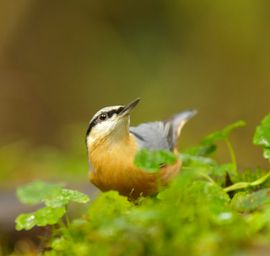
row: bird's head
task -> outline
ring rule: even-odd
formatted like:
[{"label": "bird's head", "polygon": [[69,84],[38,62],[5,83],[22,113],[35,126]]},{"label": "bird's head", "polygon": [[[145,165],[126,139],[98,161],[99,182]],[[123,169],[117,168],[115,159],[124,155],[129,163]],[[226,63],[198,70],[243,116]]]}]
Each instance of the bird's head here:
[{"label": "bird's head", "polygon": [[125,137],[128,133],[130,118],[130,113],[133,108],[139,103],[140,99],[139,98],[124,106],[113,106],[105,107],[100,110],[94,115],[89,124],[86,135],[86,141],[88,148],[95,143],[101,142],[105,140],[109,140],[113,141]]}]

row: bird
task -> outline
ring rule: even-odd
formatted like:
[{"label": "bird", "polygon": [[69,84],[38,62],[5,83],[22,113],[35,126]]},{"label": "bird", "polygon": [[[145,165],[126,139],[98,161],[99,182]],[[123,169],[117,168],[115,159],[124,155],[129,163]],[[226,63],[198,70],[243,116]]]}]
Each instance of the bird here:
[{"label": "bird", "polygon": [[[102,191],[116,190],[121,195],[126,196],[131,200],[135,200],[140,197],[151,196],[157,194],[161,187],[168,185],[171,180],[176,176],[180,169],[181,163],[177,147],[177,142],[184,124],[196,114],[196,110],[188,110],[178,113],[163,121],[146,122],[134,127],[130,126],[130,113],[139,103],[141,99],[138,98],[126,105],[109,106],[101,109],[93,116],[89,123],[86,134],[86,141],[89,166],[89,178],[92,183]],[[151,173],[137,167],[134,163],[134,159],[137,153],[142,149],[146,149],[152,151],[168,150],[177,156],[175,163],[167,165],[161,164],[160,168],[157,172]]]}]

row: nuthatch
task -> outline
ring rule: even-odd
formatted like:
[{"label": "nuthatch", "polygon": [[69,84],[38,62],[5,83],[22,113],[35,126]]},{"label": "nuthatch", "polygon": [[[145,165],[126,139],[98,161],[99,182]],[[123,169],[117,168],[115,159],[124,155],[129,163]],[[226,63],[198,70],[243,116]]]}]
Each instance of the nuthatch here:
[{"label": "nuthatch", "polygon": [[179,113],[164,121],[150,122],[141,124],[135,127],[130,127],[130,111],[139,103],[140,99],[136,99],[126,106],[112,106],[103,108],[97,112],[91,120],[87,129],[86,140],[88,151],[88,156],[90,167],[89,177],[91,182],[103,191],[112,190],[117,190],[120,194],[128,196],[131,199],[135,199],[142,195],[145,196],[154,194],[158,192],[160,185],[164,186],[177,174],[181,167],[181,163],[179,159],[172,165],[162,165],[157,173],[149,173],[139,168],[134,165],[134,157],[139,150],[145,148],[151,150],[169,150],[178,156],[176,145],[182,128],[187,121],[196,114],[196,110],[190,110]]}]

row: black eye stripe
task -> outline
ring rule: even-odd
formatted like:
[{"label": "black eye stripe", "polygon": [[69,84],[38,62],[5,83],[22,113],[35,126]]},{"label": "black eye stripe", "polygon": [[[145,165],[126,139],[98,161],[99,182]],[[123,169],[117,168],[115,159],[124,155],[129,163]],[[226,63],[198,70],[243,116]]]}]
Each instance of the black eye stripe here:
[{"label": "black eye stripe", "polygon": [[118,114],[125,108],[122,107],[117,108],[119,109],[114,109],[107,112],[107,114],[109,118],[113,116],[114,114]]},{"label": "black eye stripe", "polygon": [[100,115],[105,114],[107,114],[108,118],[111,118],[114,114],[118,114],[125,108],[123,107],[119,107],[118,109],[114,109],[107,112],[103,112],[101,113],[90,122],[88,128],[87,127],[86,138],[89,135],[93,127],[101,121],[102,123],[101,119],[99,122]]}]

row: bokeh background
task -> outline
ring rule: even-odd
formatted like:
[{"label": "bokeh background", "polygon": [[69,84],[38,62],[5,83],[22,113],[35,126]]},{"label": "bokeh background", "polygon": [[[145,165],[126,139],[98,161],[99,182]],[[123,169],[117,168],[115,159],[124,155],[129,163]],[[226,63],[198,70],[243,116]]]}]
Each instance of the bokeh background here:
[{"label": "bokeh background", "polygon": [[[198,109],[199,113],[184,129],[179,147],[187,147],[198,143],[203,136],[241,118],[247,122],[248,126],[235,132],[232,138],[240,168],[267,166],[262,158],[260,149],[252,145],[252,137],[256,125],[269,110],[270,84],[270,2],[266,0],[213,1],[203,0],[186,1],[182,0],[110,1],[89,0],[65,1],[42,0],[38,1],[29,0],[11,1],[0,1],[0,205],[0,241],[7,241],[6,237],[14,228],[13,219],[21,209],[15,198],[15,187],[36,178],[64,182],[70,187],[76,187],[82,190],[88,190],[85,133],[90,117],[100,108],[109,105],[125,104],[137,97],[141,97],[142,101],[132,116],[132,124],[165,118],[178,111],[191,107]],[[223,162],[229,158],[226,148],[222,146],[216,157]]]}]

